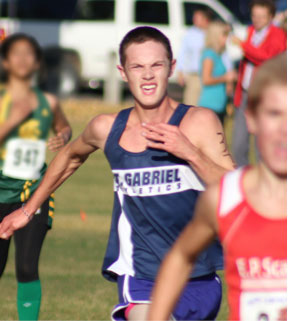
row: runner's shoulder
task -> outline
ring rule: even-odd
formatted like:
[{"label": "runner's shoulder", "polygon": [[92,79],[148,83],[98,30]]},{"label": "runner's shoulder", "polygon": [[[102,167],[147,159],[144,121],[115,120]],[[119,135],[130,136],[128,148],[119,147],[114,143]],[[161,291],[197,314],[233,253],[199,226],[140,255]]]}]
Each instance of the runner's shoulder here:
[{"label": "runner's shoulder", "polygon": [[221,128],[221,124],[218,117],[217,116],[213,111],[207,108],[201,107],[191,107],[187,112],[183,120],[184,125],[185,125],[190,128],[199,131],[209,131],[214,128],[217,129]]},{"label": "runner's shoulder", "polygon": [[89,123],[87,127],[88,131],[92,132],[94,137],[98,139],[105,140],[106,140],[110,132],[114,122],[117,116],[117,112],[112,114],[101,114],[94,117]]}]

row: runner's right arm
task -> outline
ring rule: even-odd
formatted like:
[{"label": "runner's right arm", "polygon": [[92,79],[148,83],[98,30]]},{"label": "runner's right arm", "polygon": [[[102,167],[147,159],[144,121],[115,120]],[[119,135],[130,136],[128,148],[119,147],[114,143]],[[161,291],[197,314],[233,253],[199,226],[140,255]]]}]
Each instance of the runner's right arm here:
[{"label": "runner's right arm", "polygon": [[82,134],[75,140],[63,148],[51,162],[41,183],[29,201],[25,205],[24,210],[21,208],[6,216],[0,225],[0,238],[8,239],[17,229],[21,228],[27,224],[29,220],[35,213],[42,204],[49,196],[53,192],[79,168],[83,164],[90,154],[100,148],[104,150],[105,143],[113,121],[112,117],[109,115],[101,115],[94,118],[88,125]]}]

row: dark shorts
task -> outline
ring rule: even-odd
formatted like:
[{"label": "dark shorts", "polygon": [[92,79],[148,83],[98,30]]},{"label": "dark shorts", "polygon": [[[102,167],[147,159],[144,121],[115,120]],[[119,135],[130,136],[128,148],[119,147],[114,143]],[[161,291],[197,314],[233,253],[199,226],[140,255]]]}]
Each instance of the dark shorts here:
[{"label": "dark shorts", "polygon": [[[33,218],[34,223],[35,221],[40,224],[44,224],[48,225],[49,228],[51,228],[52,219],[50,218],[54,215],[53,214],[51,210],[51,202],[55,202],[50,198],[45,201],[42,205],[40,209],[38,209]],[[0,222],[8,215],[22,206],[21,202],[17,203],[10,203],[12,204],[6,203],[0,203]]]},{"label": "dark shorts", "polygon": [[[220,308],[222,296],[222,287],[220,278],[214,273],[209,275],[193,279],[188,282],[173,312],[173,318],[177,320],[214,320],[216,317]],[[125,311],[131,303],[142,304],[149,304],[151,292],[155,283],[149,280],[139,279],[126,275],[118,276],[118,286],[119,304],[115,306],[112,312],[112,320],[126,320]]]}]

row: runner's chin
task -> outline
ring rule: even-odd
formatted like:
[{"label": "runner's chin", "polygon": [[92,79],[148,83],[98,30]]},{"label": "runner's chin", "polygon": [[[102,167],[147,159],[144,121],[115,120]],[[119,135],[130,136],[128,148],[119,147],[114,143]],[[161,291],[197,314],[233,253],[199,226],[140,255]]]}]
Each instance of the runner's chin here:
[{"label": "runner's chin", "polygon": [[143,108],[146,109],[151,109],[159,107],[163,101],[167,96],[167,93],[165,92],[161,92],[158,87],[156,90],[152,93],[148,94],[140,92],[137,96],[135,94],[134,98],[139,105]]}]

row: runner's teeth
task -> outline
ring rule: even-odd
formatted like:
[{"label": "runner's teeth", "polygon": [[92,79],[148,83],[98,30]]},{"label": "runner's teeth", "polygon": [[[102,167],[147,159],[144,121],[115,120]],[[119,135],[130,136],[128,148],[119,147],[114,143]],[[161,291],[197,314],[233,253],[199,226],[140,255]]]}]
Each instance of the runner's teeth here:
[{"label": "runner's teeth", "polygon": [[150,90],[148,89],[152,89],[156,88],[156,85],[146,85],[141,88],[146,89]]}]

